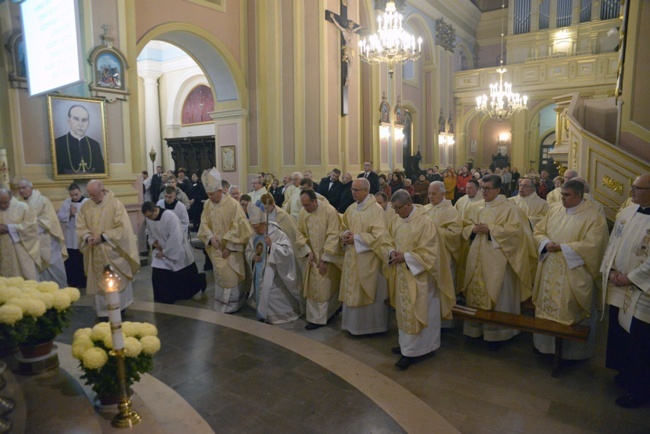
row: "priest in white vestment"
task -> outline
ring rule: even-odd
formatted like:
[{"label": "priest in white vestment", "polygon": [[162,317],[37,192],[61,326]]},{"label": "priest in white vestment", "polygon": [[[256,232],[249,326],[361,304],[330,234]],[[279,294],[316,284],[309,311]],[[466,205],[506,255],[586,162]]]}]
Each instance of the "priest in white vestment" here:
[{"label": "priest in white vestment", "polygon": [[214,267],[215,293],[214,309],[219,312],[230,313],[238,311],[246,301],[246,295],[250,289],[249,274],[244,255],[245,247],[253,232],[248,222],[244,211],[239,203],[224,192],[219,171],[214,168],[203,172],[202,181],[209,198],[205,203],[198,234],[199,239],[204,242],[206,251]]},{"label": "priest in white vestment", "polygon": [[549,211],[549,207],[548,203],[537,195],[534,183],[531,179],[525,178],[520,178],[518,188],[519,194],[516,196],[508,198],[508,201],[521,208],[528,219],[532,228],[534,229],[535,225],[540,222]]},{"label": "priest in white vestment", "polygon": [[480,181],[475,179],[471,179],[467,182],[466,189],[466,194],[460,197],[456,202],[454,206],[458,210],[463,220],[465,211],[470,204],[483,200],[483,198],[480,189]]},{"label": "priest in white vestment", "polygon": [[0,187],[0,277],[22,277],[28,280],[38,280],[37,270],[40,265],[41,257],[39,246],[38,226],[35,212],[30,206],[13,198],[10,190]]},{"label": "priest in white vestment", "polygon": [[376,202],[374,195],[370,195],[370,182],[365,178],[359,178],[353,181],[351,189],[355,203],[348,207],[343,216],[341,241],[345,250],[342,271],[339,300],[343,303],[342,318],[342,330],[346,330],[353,335],[363,335],[387,332],[388,327],[388,307],[385,302],[388,296],[386,278],[382,274],[382,238],[386,235],[387,225],[384,211]]},{"label": "priest in white vestment", "polygon": [[303,208],[299,215],[298,226],[300,236],[296,246],[300,249],[306,246],[307,256],[307,262],[303,276],[303,294],[306,299],[306,319],[308,323],[305,328],[310,331],[325,326],[329,320],[338,310],[341,304],[338,299],[341,273],[340,268],[343,262],[342,251],[339,241],[341,230],[339,213],[329,204],[317,199],[316,193],[312,190],[301,191],[300,197]]},{"label": "priest in white vestment", "polygon": [[64,200],[61,207],[57,213],[58,218],[62,228],[68,253],[68,259],[64,262],[66,273],[68,286],[79,288],[86,288],[86,279],[83,262],[83,255],[79,249],[79,243],[76,230],[76,225],[77,215],[82,205],[89,199],[83,196],[79,185],[75,184],[71,184],[68,188],[69,197]]},{"label": "priest in white vestment", "polygon": [[205,273],[199,273],[195,261],[192,250],[186,235],[187,228],[183,228],[182,224],[174,212],[160,207],[151,202],[145,202],[141,209],[146,221],[146,231],[148,243],[152,249],[152,283],[155,302],[172,304],[179,300],[187,300],[204,292],[207,284]]},{"label": "priest in white vestment", "polygon": [[616,400],[616,404],[626,408],[638,407],[650,401],[650,229],[650,172],[636,178],[631,187],[632,204],[619,213],[601,267],[603,286],[606,290],[603,296],[609,306],[609,326],[607,348],[606,367],[620,371],[614,380],[627,391]]},{"label": "priest in white vestment", "polygon": [[271,324],[281,324],[296,320],[301,315],[300,291],[297,285],[298,281],[298,271],[293,253],[292,243],[288,236],[283,232],[278,224],[267,220],[267,210],[250,203],[248,207],[249,221],[253,228],[254,233],[251,237],[246,248],[246,260],[252,271],[252,281],[250,293],[249,304],[256,309],[259,320]]},{"label": "priest in white vestment", "polygon": [[302,209],[302,205],[300,202],[300,183],[302,180],[302,173],[298,171],[292,173],[291,178],[292,184],[285,189],[284,196],[283,209],[297,221],[298,215]]},{"label": "priest in white vestment", "polygon": [[106,265],[111,265],[121,278],[120,290],[120,310],[124,309],[133,303],[132,282],[140,268],[139,256],[134,232],[125,207],[99,180],[91,180],[87,185],[87,191],[91,200],[85,202],[77,215],[77,233],[79,240],[79,248],[84,256],[84,263],[87,279],[86,293],[95,296],[95,307],[98,317],[108,316],[107,303],[99,285]]},{"label": "priest in white vestment", "polygon": [[400,371],[406,369],[412,364],[422,360],[440,347],[440,337],[441,319],[451,319],[451,309],[455,303],[455,293],[447,254],[445,250],[444,239],[439,233],[434,223],[427,217],[423,207],[413,204],[409,193],[404,190],[398,190],[391,196],[391,203],[397,215],[389,222],[387,235],[382,246],[384,259],[388,259],[387,274],[391,304],[396,310],[399,339],[399,346],[392,349],[394,353],[402,355],[395,365]]},{"label": "priest in white vestment", "polygon": [[[488,175],[483,178],[482,192],[484,201],[474,203],[468,207],[463,222],[463,237],[469,244],[464,282],[461,291],[465,293],[467,306],[478,308],[520,314],[520,303],[532,295],[533,270],[537,260],[537,255],[530,225],[522,210],[506,200],[505,196],[501,194],[501,177],[497,175]],[[508,340],[515,336],[520,331],[493,325],[484,325],[465,320],[464,327],[464,334],[473,337],[482,337],[490,343],[490,349],[498,349],[498,342]]]},{"label": "priest in white vestment", "polygon": [[[594,357],[596,344],[597,305],[600,286],[600,267],[608,238],[608,230],[606,220],[591,203],[583,199],[584,185],[576,180],[570,180],[561,187],[561,196],[562,206],[553,206],[549,212],[535,227],[534,236],[539,251],[539,260],[533,293],[533,301],[535,305],[535,316],[569,325],[578,324],[587,325],[591,328],[587,343],[576,342],[568,340],[563,344],[563,358],[569,360],[579,360]],[[544,354],[553,354],[555,350],[555,337],[535,334],[534,339],[535,349]]]},{"label": "priest in white vestment", "polygon": [[39,236],[39,241],[41,256],[41,267],[39,270],[39,281],[54,281],[62,288],[67,287],[67,279],[64,261],[68,258],[68,254],[62,229],[55,210],[49,199],[42,195],[39,191],[34,189],[31,181],[22,178],[18,183],[19,194],[24,201],[34,209],[37,217]]},{"label": "priest in white vestment", "polygon": [[[549,206],[561,203],[561,189],[556,188],[547,194],[546,200]],[[578,177],[578,173],[574,170],[566,170],[562,176],[563,178],[563,184],[573,179]]]}]

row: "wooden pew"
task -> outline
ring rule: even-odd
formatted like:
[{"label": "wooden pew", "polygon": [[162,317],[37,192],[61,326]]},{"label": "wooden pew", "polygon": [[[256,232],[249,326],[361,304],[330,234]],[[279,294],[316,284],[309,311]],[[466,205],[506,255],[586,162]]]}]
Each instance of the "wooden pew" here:
[{"label": "wooden pew", "polygon": [[511,313],[484,310],[457,305],[452,310],[454,317],[475,322],[496,325],[531,333],[536,333],[555,337],[555,355],[552,373],[552,377],[558,377],[560,372],[562,357],[562,348],[563,340],[567,339],[580,342],[586,342],[590,331],[590,327],[582,325],[567,325],[558,323],[554,321]]}]

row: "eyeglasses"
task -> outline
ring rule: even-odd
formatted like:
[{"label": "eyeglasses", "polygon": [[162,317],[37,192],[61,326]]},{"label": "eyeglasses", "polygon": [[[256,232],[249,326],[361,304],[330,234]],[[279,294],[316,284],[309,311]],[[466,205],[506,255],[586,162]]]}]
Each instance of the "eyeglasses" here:
[{"label": "eyeglasses", "polygon": [[486,186],[482,187],[482,189],[485,191],[489,191],[498,190],[501,188],[491,187],[484,187]]},{"label": "eyeglasses", "polygon": [[355,191],[357,192],[361,191],[365,191],[365,189],[355,188],[351,188],[351,191]]},{"label": "eyeglasses", "polygon": [[407,205],[407,203],[403,203],[402,205],[398,206],[393,205],[393,209],[396,211],[398,211],[403,208],[403,207]]},{"label": "eyeglasses", "polygon": [[630,188],[631,191],[644,190],[650,190],[650,187],[640,187],[632,185]]}]

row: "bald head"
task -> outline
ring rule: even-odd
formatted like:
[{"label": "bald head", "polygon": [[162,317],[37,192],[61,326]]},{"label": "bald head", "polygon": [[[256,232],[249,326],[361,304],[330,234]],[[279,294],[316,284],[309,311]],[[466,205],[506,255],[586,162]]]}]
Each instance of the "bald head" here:
[{"label": "bald head", "polygon": [[369,195],[370,185],[367,179],[363,178],[357,178],[352,183],[351,190],[353,198],[357,203],[362,203],[367,197]]},{"label": "bald head", "polygon": [[94,179],[87,184],[87,189],[89,197],[96,203],[98,204],[102,202],[104,198],[105,194],[105,190],[103,182],[98,180]]},{"label": "bald head", "polygon": [[645,208],[650,207],[650,173],[646,173],[636,178],[632,185],[631,192],[631,198],[632,202],[641,206]]},{"label": "bald head", "polygon": [[575,178],[579,176],[578,175],[577,171],[573,170],[568,170],[564,172],[563,177],[565,182],[567,181]]},{"label": "bald head", "polygon": [[0,211],[6,211],[10,205],[10,201],[12,196],[11,191],[5,188],[0,188]]},{"label": "bald head", "polygon": [[429,186],[428,192],[429,202],[435,206],[439,204],[444,200],[445,196],[445,187],[443,182],[439,181],[433,181]]}]

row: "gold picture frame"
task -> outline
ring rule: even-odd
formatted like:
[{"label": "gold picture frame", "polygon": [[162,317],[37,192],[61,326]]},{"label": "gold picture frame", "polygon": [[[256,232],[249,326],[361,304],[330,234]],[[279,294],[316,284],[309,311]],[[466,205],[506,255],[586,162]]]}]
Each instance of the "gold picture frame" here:
[{"label": "gold picture frame", "polygon": [[96,98],[82,98],[70,96],[54,95],[47,95],[48,120],[51,150],[53,175],[53,180],[71,180],[101,178],[109,178],[109,163],[105,100]]},{"label": "gold picture frame", "polygon": [[222,172],[232,172],[236,171],[236,150],[234,145],[227,146],[221,146],[221,166]]}]

